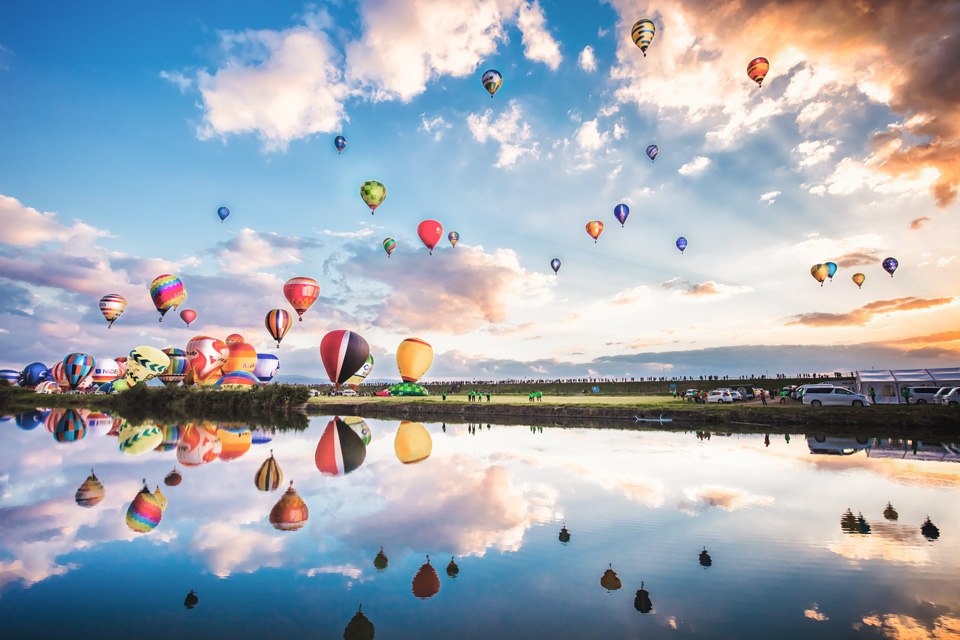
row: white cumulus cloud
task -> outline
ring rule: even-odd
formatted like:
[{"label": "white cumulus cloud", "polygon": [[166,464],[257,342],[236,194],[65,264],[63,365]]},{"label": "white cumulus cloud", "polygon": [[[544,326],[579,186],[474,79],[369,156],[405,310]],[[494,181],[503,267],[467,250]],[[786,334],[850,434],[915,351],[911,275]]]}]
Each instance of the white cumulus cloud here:
[{"label": "white cumulus cloud", "polygon": [[778,190],[765,193],[760,196],[760,201],[765,202],[769,205],[772,205],[775,201],[777,197],[781,194],[781,191]]},{"label": "white cumulus cloud", "polygon": [[580,53],[578,57],[578,66],[585,71],[592,72],[597,69],[595,54],[593,47],[588,45]]},{"label": "white cumulus cloud", "polygon": [[535,158],[539,157],[539,142],[531,141],[532,133],[529,124],[522,121],[522,111],[515,101],[511,101],[510,109],[494,120],[492,110],[486,110],[482,116],[477,114],[470,114],[467,120],[469,129],[476,140],[482,143],[490,139],[500,143],[500,148],[495,166],[499,168],[509,168],[514,166],[520,158],[526,155]]},{"label": "white cumulus cloud", "polygon": [[702,156],[697,156],[691,161],[680,167],[678,173],[685,176],[691,176],[700,174],[711,164],[711,160],[709,158]]}]

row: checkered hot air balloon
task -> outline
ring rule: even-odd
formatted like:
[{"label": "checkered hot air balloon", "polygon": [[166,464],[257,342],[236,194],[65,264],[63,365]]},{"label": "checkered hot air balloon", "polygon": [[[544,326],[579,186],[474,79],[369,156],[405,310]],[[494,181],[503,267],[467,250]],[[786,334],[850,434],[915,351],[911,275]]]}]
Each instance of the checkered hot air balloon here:
[{"label": "checkered hot air balloon", "polygon": [[306,277],[293,277],[284,284],[283,291],[285,296],[297,313],[301,322],[302,320],[302,315],[317,299],[319,295],[320,289],[318,282],[312,278]]},{"label": "checkered hot air balloon", "polygon": [[100,311],[108,322],[108,328],[112,328],[113,323],[124,311],[127,305],[127,302],[124,297],[118,294],[109,294],[102,297],[99,302]]},{"label": "checkered hot air balloon", "polygon": [[74,353],[67,356],[63,359],[64,376],[68,387],[72,390],[76,390],[80,387],[82,382],[93,372],[95,362],[93,357],[84,353]]},{"label": "checkered hot air balloon", "polygon": [[149,288],[150,294],[154,304],[160,315],[159,321],[162,322],[163,317],[168,310],[172,308],[174,309],[184,301],[187,295],[182,282],[178,277],[170,274],[163,274],[154,279]]},{"label": "checkered hot air balloon", "polygon": [[258,490],[263,491],[274,491],[279,487],[283,480],[283,474],[279,465],[276,461],[272,450],[271,449],[270,456],[260,467],[255,475],[255,484]]},{"label": "checkered hot air balloon", "polygon": [[654,37],[656,29],[654,23],[648,19],[641,19],[634,24],[631,31],[631,37],[634,42],[641,50],[646,58],[646,52]]},{"label": "checkered hot air balloon", "polygon": [[365,459],[366,447],[359,435],[338,416],[329,422],[318,443],[315,455],[315,462],[318,469],[323,475],[340,476],[348,474],[360,467]]},{"label": "checkered hot air balloon", "polygon": [[321,341],[320,350],[321,359],[331,382],[340,387],[364,365],[369,354],[369,345],[365,339],[352,331],[344,330],[338,330],[327,333]]},{"label": "checkered hot air balloon", "polygon": [[126,515],[126,524],[133,531],[137,533],[146,533],[152,531],[160,522],[162,515],[162,509],[158,500],[148,488],[144,479],[144,485],[128,508]]},{"label": "checkered hot air balloon", "polygon": [[54,436],[57,441],[62,443],[73,442],[83,439],[86,433],[86,425],[83,416],[79,411],[73,410],[66,410],[58,416],[54,430]]},{"label": "checkered hot air balloon", "polygon": [[382,204],[386,197],[387,193],[385,185],[379,181],[365,181],[361,186],[360,191],[361,197],[370,209],[372,215],[376,208]]},{"label": "checkered hot air balloon", "polygon": [[265,321],[265,326],[273,339],[276,340],[278,349],[283,338],[291,326],[291,319],[290,315],[287,311],[280,309],[273,309],[266,314]]},{"label": "checkered hot air balloon", "polygon": [[105,497],[105,489],[103,485],[96,476],[92,469],[91,473],[81,485],[78,489],[75,495],[75,500],[78,505],[85,508],[90,508],[102,502]]},{"label": "checkered hot air balloon", "polygon": [[289,488],[271,510],[269,518],[270,523],[278,530],[287,531],[297,530],[303,527],[309,517],[308,507],[293,488],[293,482],[291,481]]}]

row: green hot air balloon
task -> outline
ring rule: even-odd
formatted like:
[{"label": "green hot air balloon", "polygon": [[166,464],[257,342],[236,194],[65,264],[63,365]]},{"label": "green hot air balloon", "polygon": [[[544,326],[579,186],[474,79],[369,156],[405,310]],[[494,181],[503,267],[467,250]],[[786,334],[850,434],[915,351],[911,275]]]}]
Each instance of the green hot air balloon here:
[{"label": "green hot air balloon", "polygon": [[371,214],[385,200],[387,193],[385,185],[377,181],[366,181],[361,185],[360,194],[363,200],[371,210]]}]

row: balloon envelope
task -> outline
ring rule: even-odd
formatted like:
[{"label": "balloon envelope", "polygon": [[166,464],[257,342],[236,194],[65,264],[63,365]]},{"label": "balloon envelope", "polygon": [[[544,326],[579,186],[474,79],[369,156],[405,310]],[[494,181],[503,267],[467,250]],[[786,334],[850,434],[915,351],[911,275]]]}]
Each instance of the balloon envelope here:
[{"label": "balloon envelope", "polygon": [[280,367],[280,363],[278,358],[271,354],[265,354],[261,353],[257,355],[257,363],[253,373],[258,378],[261,383],[266,384],[270,382],[276,374]]},{"label": "balloon envelope", "polygon": [[400,375],[404,382],[415,382],[423,376],[432,364],[433,356],[433,350],[430,344],[420,338],[407,338],[401,342],[397,350],[396,359]]},{"label": "balloon envelope", "polygon": [[278,349],[283,338],[291,326],[291,319],[290,315],[287,311],[280,309],[273,309],[266,314],[265,319],[265,326],[273,339],[276,340]]},{"label": "balloon envelope", "polygon": [[334,141],[335,147],[338,151],[338,153],[342,153],[346,146],[346,140],[343,135],[336,136]]},{"label": "balloon envelope", "polygon": [[166,312],[171,308],[175,308],[185,300],[186,296],[186,292],[181,280],[176,276],[169,274],[163,274],[154,279],[149,288],[151,297],[154,303],[156,308],[160,313],[161,321]]},{"label": "balloon envelope", "polygon": [[319,295],[320,289],[318,282],[312,278],[304,277],[293,277],[284,284],[283,291],[285,296],[302,320],[302,315],[317,299]]},{"label": "balloon envelope", "polygon": [[586,228],[587,233],[597,242],[597,239],[603,231],[604,224],[600,221],[592,221],[587,223]]},{"label": "balloon envelope", "polygon": [[65,410],[57,416],[54,432],[55,439],[59,442],[75,442],[82,439],[86,434],[86,424],[83,416],[79,410]]},{"label": "balloon envelope", "polygon": [[640,48],[645,58],[646,52],[655,34],[655,25],[650,19],[641,19],[634,24],[631,31],[631,37],[635,44]]},{"label": "balloon envelope", "polygon": [[747,68],[747,73],[751,80],[755,81],[760,86],[762,86],[762,82],[769,71],[769,61],[763,57],[759,57],[749,61]]},{"label": "balloon envelope", "polygon": [[614,209],[614,216],[621,224],[623,226],[629,214],[629,207],[625,204],[618,204]]},{"label": "balloon envelope", "polygon": [[852,276],[853,283],[857,284],[858,288],[862,288],[862,284],[864,283],[865,279],[865,275],[862,273],[857,273]]},{"label": "balloon envelope", "polygon": [[235,372],[241,372],[253,373],[256,367],[258,356],[255,348],[251,345],[241,342],[235,342],[231,344],[227,344],[228,356],[222,368],[223,374],[229,374]]},{"label": "balloon envelope", "polygon": [[491,69],[484,72],[481,78],[481,82],[483,86],[490,94],[491,98],[492,98],[502,85],[503,79],[501,74],[499,71]]},{"label": "balloon envelope", "polygon": [[653,162],[657,156],[659,152],[657,145],[649,145],[646,149],[645,153]]},{"label": "balloon envelope", "polygon": [[315,463],[319,471],[324,475],[339,476],[348,474],[360,467],[365,459],[366,447],[360,436],[343,421],[338,416],[329,422],[318,443],[315,454]]},{"label": "balloon envelope", "polygon": [[0,380],[6,380],[10,385],[14,385],[18,384],[20,377],[21,373],[18,371],[10,369],[2,369],[0,372]]},{"label": "balloon envelope", "polygon": [[97,358],[91,376],[94,383],[101,385],[106,382],[117,379],[121,376],[120,367],[115,360],[108,358]]},{"label": "balloon envelope", "polygon": [[828,267],[828,276],[831,280],[836,273],[838,269],[838,265],[833,262],[828,262],[824,264]]},{"label": "balloon envelope", "polygon": [[263,491],[272,491],[277,489],[282,482],[283,478],[283,474],[281,469],[275,459],[272,450],[270,457],[262,464],[255,475],[255,484],[258,490]]},{"label": "balloon envelope", "polygon": [[189,361],[185,351],[177,348],[169,347],[162,350],[167,356],[170,361],[162,373],[158,376],[165,386],[174,386],[183,381],[189,368]]},{"label": "balloon envelope", "polygon": [[127,363],[126,379],[133,385],[153,378],[164,372],[170,364],[170,358],[162,351],[151,346],[138,346],[130,352]]},{"label": "balloon envelope", "polygon": [[73,353],[64,358],[63,363],[65,379],[70,389],[77,390],[85,379],[92,374],[94,368],[95,362],[92,356],[84,353]]},{"label": "balloon envelope", "polygon": [[236,459],[245,454],[250,448],[252,444],[252,433],[248,428],[237,431],[223,428],[217,428],[216,433],[221,442],[221,452],[218,458],[223,461],[228,461]]},{"label": "balloon envelope", "polygon": [[180,312],[180,318],[184,321],[187,326],[196,319],[197,315],[196,311],[189,309],[185,309]]},{"label": "balloon envelope", "polygon": [[230,214],[230,210],[228,207],[220,206],[217,211],[218,216],[223,222]]},{"label": "balloon envelope", "polygon": [[222,443],[216,434],[216,430],[209,422],[202,425],[190,424],[185,426],[177,450],[178,461],[185,466],[199,466],[217,460],[222,450]]},{"label": "balloon envelope", "polygon": [[43,363],[35,362],[28,365],[21,371],[19,381],[20,386],[31,389],[34,388],[42,382],[51,379],[51,374],[48,368]]},{"label": "balloon envelope", "polygon": [[440,589],[440,580],[436,571],[430,563],[428,558],[427,562],[420,567],[415,576],[412,582],[412,592],[417,598],[424,599],[429,599],[438,593]]},{"label": "balloon envelope", "polygon": [[226,374],[219,378],[214,384],[218,386],[230,389],[238,389],[259,386],[259,379],[253,373],[246,371],[236,371]]},{"label": "balloon envelope", "polygon": [[459,233],[455,231],[451,231],[448,235],[448,239],[451,245],[455,247],[459,240]]},{"label": "balloon envelope", "polygon": [[369,345],[365,339],[352,331],[344,330],[338,330],[327,333],[321,341],[320,350],[320,355],[329,379],[338,387],[343,384],[363,366],[369,354]]},{"label": "balloon envelope", "polygon": [[685,237],[681,237],[677,239],[676,244],[677,248],[683,253],[688,243]]},{"label": "balloon envelope", "polygon": [[437,220],[424,220],[418,226],[417,232],[419,237],[424,244],[430,251],[431,255],[433,249],[443,236],[443,227]]},{"label": "balloon envelope", "polygon": [[85,508],[90,508],[102,502],[105,496],[105,488],[92,470],[91,473],[76,491],[75,500],[78,505]]},{"label": "balloon envelope", "polygon": [[829,272],[829,268],[824,264],[815,264],[811,269],[811,274],[821,285],[827,277]]},{"label": "balloon envelope", "polygon": [[163,430],[155,425],[145,425],[133,426],[128,424],[121,428],[118,440],[118,444],[121,452],[128,455],[137,456],[154,449],[162,443],[164,435]]},{"label": "balloon envelope", "polygon": [[149,490],[145,484],[143,488],[136,496],[128,508],[126,516],[126,522],[128,527],[136,533],[145,533],[151,531],[159,524],[162,516],[162,510],[159,501]]},{"label": "balloon envelope", "polygon": [[345,385],[349,388],[355,390],[358,385],[363,382],[372,370],[374,362],[372,354],[370,354],[362,366],[356,373],[346,380]]},{"label": "balloon envelope", "polygon": [[309,517],[308,507],[293,488],[291,482],[290,486],[284,494],[271,510],[269,520],[275,529],[286,531],[296,530],[302,528]]},{"label": "balloon envelope", "polygon": [[894,273],[898,267],[898,261],[892,257],[888,257],[883,261],[882,265],[883,269],[889,273],[892,278]]},{"label": "balloon envelope", "polygon": [[396,456],[403,464],[416,464],[426,459],[432,454],[432,439],[429,433],[421,423],[404,421],[399,425],[394,444]]},{"label": "balloon envelope", "polygon": [[112,326],[113,322],[122,314],[127,306],[127,302],[124,297],[118,294],[109,294],[102,297],[99,302],[99,308],[104,317],[109,322],[108,326]]},{"label": "balloon envelope", "polygon": [[396,247],[396,241],[392,238],[388,238],[383,241],[383,245],[384,249],[389,257],[394,251]]},{"label": "balloon envelope", "polygon": [[374,211],[384,201],[387,194],[386,188],[384,184],[377,181],[366,181],[361,185],[360,192],[361,197],[371,210]]},{"label": "balloon envelope", "polygon": [[556,274],[561,266],[561,262],[559,258],[555,258],[551,260],[550,265]]}]

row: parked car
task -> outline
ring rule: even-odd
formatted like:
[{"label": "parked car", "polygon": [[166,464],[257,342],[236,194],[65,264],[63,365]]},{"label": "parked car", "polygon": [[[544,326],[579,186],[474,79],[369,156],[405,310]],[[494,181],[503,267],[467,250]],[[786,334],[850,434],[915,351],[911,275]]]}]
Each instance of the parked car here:
[{"label": "parked car", "polygon": [[934,403],[934,399],[940,387],[918,386],[916,387],[906,387],[905,390],[909,392],[909,402],[912,404],[923,404]]},{"label": "parked car", "polygon": [[694,389],[689,389],[685,391],[684,397],[688,399],[691,399],[695,397],[698,390]]},{"label": "parked car", "polygon": [[743,400],[749,400],[754,399],[755,396],[754,389],[741,387],[736,390],[741,395]]},{"label": "parked car", "polygon": [[790,396],[795,399],[802,401],[803,394],[807,388],[814,387],[834,387],[834,385],[830,383],[816,383],[812,384],[808,384],[800,385],[796,387],[790,392]]},{"label": "parked car", "polygon": [[333,395],[340,396],[356,396],[358,395],[356,391],[348,388],[335,391]]},{"label": "parked car", "polygon": [[865,406],[870,404],[869,399],[865,396],[841,387],[837,387],[820,385],[810,386],[803,390],[802,403],[814,407],[818,407],[822,405],[832,405]]},{"label": "parked car", "polygon": [[733,397],[729,390],[713,390],[708,393],[707,399],[707,403],[717,403],[721,404],[733,402]]},{"label": "parked car", "polygon": [[960,404],[960,387],[954,387],[946,394],[941,397],[941,404],[946,405],[956,405]]},{"label": "parked car", "polygon": [[947,395],[954,387],[941,387],[938,391],[933,400],[933,404],[943,404],[942,401],[943,396]]},{"label": "parked car", "polygon": [[734,402],[743,401],[744,399],[743,395],[737,390],[730,390],[729,392]]}]

